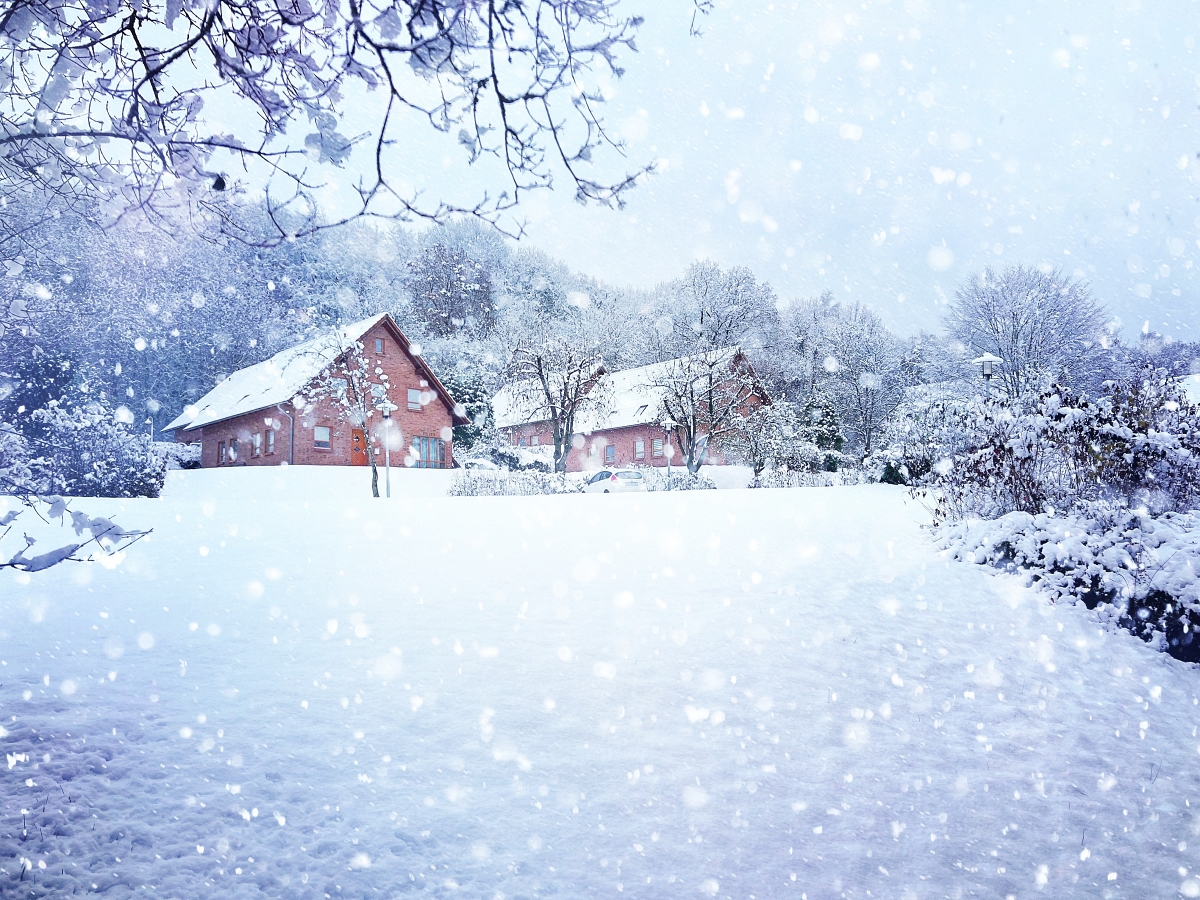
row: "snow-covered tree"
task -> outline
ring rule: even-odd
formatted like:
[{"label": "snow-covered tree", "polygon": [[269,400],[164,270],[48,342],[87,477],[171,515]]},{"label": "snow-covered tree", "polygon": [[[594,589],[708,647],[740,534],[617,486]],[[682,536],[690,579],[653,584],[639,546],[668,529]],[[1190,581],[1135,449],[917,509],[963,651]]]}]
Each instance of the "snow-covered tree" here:
[{"label": "snow-covered tree", "polygon": [[501,337],[509,352],[509,362],[504,374],[504,385],[497,400],[522,421],[550,423],[555,471],[564,472],[578,422],[587,416],[605,412],[608,398],[599,376],[605,371],[600,337],[601,323],[586,310],[577,310],[572,314],[560,319],[531,318],[511,327]]},{"label": "snow-covered tree", "polygon": [[738,432],[737,445],[758,476],[767,467],[781,468],[790,471],[807,471],[836,470],[842,459],[841,448],[844,442],[835,420],[832,405],[815,399],[804,407],[785,401],[764,405],[745,418]]},{"label": "snow-covered tree", "polygon": [[658,361],[738,346],[748,353],[766,348],[779,320],[779,315],[774,291],[768,283],[759,282],[751,270],[742,266],[723,271],[712,259],[694,262],[680,278],[659,287],[654,315],[654,330],[651,334],[653,357]]},{"label": "snow-covered tree", "polygon": [[414,313],[431,335],[444,338],[462,334],[486,337],[495,327],[496,312],[491,273],[483,262],[473,259],[463,248],[443,243],[437,243],[425,248],[409,262],[408,284],[412,297]]},{"label": "snow-covered tree", "polygon": [[856,452],[866,456],[875,450],[884,425],[903,399],[905,382],[903,346],[883,325],[875,313],[863,305],[856,303],[841,309],[828,323],[824,339],[829,354],[821,365],[826,374],[829,394],[838,411],[838,417]]},{"label": "snow-covered tree", "polygon": [[1105,314],[1086,286],[1057,272],[1022,266],[1008,266],[999,272],[989,267],[971,276],[957,291],[946,318],[946,330],[974,354],[992,353],[1004,361],[997,369],[994,386],[1006,395],[1015,398],[1038,393],[1055,383],[1086,390],[1098,385],[1097,371],[1101,368],[1105,341]]},{"label": "snow-covered tree", "polygon": [[736,346],[669,360],[652,368],[649,386],[656,388],[660,397],[661,413],[676,438],[683,456],[682,462],[691,474],[696,474],[703,464],[709,447],[736,446],[742,437],[746,419],[759,407],[765,394],[746,356]]},{"label": "snow-covered tree", "polygon": [[386,441],[388,450],[401,450],[402,438],[398,429],[385,427],[385,420],[379,405],[392,403],[387,376],[371,357],[361,340],[349,338],[339,326],[326,331],[325,339],[314,343],[311,351],[324,366],[316,378],[296,398],[300,411],[309,412],[317,401],[324,401],[333,406],[341,420],[362,431],[365,446],[354,450],[365,453],[371,469],[371,489],[373,497],[379,498],[379,479],[376,451]]},{"label": "snow-covered tree", "polygon": [[[237,217],[223,198],[238,186],[232,172],[265,168],[272,175],[267,208],[278,239],[327,226],[307,197],[317,167],[345,165],[360,143],[368,162],[357,185],[357,215],[443,218],[458,210],[493,220],[514,207],[528,190],[549,187],[556,174],[564,177],[581,200],[616,205],[648,166],[608,179],[592,175],[605,147],[620,149],[601,119],[607,77],[620,77],[619,55],[631,50],[640,20],[619,15],[616,0],[535,0],[529,3],[464,3],[459,0],[389,0],[368,4],[318,0],[290,4],[269,0],[112,0],[15,0],[0,7],[0,72],[4,73],[5,104],[0,112],[0,185],[32,186],[69,202],[99,197],[115,215],[132,208],[163,224],[176,225],[189,210],[211,226],[238,232]],[[456,137],[466,161],[490,163],[504,187],[462,207],[425,198],[392,178],[393,144],[415,121]],[[367,135],[344,135],[340,119],[345,98],[364,88],[384,95]],[[205,106],[233,110],[230,115],[204,115]]]}]

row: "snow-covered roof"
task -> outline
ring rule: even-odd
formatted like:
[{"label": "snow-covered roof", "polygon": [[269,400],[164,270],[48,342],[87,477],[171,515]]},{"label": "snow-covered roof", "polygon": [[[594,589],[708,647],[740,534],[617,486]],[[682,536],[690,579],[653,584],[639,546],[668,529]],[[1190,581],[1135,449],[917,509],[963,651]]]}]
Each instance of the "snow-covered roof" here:
[{"label": "snow-covered roof", "polygon": [[[576,418],[575,431],[585,433],[655,423],[662,419],[663,383],[668,381],[673,368],[683,368],[701,356],[676,359],[602,375],[593,389],[604,401],[604,410],[588,409]],[[544,405],[531,399],[532,391],[522,391],[513,386],[506,386],[493,397],[493,414],[496,427],[504,428],[548,420]],[[708,365],[715,365],[727,359],[731,364],[739,351],[737,347],[727,347],[704,355]]]},{"label": "snow-covered roof", "polygon": [[192,429],[289,401],[307,384],[388,314],[381,313],[280,352],[262,362],[231,374],[169,424],[165,430]]}]

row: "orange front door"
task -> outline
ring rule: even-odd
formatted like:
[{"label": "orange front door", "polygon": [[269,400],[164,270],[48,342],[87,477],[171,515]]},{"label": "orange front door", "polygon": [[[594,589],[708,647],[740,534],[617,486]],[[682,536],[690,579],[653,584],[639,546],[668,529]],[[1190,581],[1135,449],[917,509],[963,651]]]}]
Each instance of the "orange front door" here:
[{"label": "orange front door", "polygon": [[365,432],[361,429],[353,429],[352,434],[352,465],[361,466],[365,466],[369,464],[369,459],[367,449],[367,444]]}]

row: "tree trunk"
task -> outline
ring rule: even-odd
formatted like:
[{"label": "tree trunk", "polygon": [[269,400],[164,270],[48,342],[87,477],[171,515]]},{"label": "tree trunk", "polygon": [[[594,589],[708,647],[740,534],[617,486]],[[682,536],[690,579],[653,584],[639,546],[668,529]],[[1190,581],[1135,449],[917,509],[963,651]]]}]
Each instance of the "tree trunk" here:
[{"label": "tree trunk", "polygon": [[[371,483],[372,495],[375,499],[380,497],[379,488],[378,468],[372,451],[369,455],[371,470]],[[374,450],[370,446],[368,442],[368,450]]]}]

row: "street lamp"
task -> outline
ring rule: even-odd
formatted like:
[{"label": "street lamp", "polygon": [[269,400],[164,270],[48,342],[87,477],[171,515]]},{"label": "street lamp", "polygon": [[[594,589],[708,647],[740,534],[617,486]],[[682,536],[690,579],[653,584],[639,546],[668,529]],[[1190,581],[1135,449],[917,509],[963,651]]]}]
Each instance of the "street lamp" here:
[{"label": "street lamp", "polygon": [[980,366],[981,374],[985,381],[987,395],[990,399],[990,381],[994,374],[994,367],[1003,363],[1002,359],[990,353],[986,353],[981,356],[973,360],[972,363]]},{"label": "street lamp", "polygon": [[665,418],[660,422],[664,435],[664,452],[667,462],[666,466],[667,470],[666,474],[667,484],[666,490],[670,491],[671,481],[671,459],[673,455],[673,448],[670,443],[670,437],[673,429],[678,427],[678,423],[669,418]]},{"label": "street lamp", "polygon": [[385,497],[390,499],[390,443],[391,411],[400,408],[385,398],[374,406],[382,413],[384,424],[385,473]]}]

